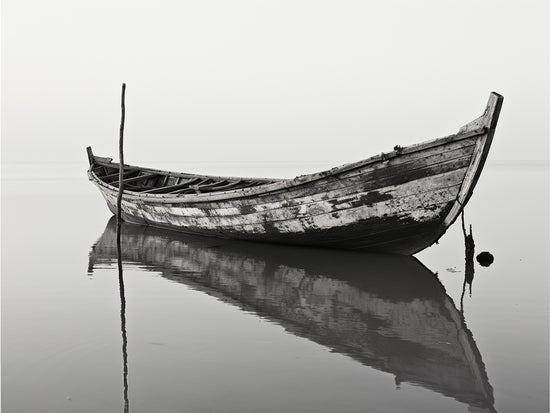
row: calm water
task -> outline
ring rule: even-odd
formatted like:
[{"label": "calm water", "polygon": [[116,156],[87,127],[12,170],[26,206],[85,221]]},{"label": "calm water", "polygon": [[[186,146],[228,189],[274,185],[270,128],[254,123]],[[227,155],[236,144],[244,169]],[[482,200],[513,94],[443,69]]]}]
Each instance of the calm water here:
[{"label": "calm water", "polygon": [[548,164],[493,163],[487,166],[466,210],[465,223],[471,225],[477,253],[490,250],[496,261],[488,268],[475,263],[471,294],[467,289],[462,300],[465,263],[464,236],[457,222],[438,244],[412,258],[242,243],[190,237],[140,226],[124,225],[122,235],[123,291],[117,266],[116,229],[98,191],[85,180],[85,165],[45,165],[39,176],[36,166],[4,165],[2,180],[2,412],[123,412],[126,404],[131,412],[461,412],[471,411],[548,412],[549,376],[549,208]]}]

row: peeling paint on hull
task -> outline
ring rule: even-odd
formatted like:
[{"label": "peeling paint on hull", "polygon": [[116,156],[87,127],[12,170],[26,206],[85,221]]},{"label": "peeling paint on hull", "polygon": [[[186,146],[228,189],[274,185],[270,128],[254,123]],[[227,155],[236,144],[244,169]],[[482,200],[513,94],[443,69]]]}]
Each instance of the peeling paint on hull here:
[{"label": "peeling paint on hull", "polygon": [[[125,190],[122,202],[122,218],[126,221],[197,234],[247,240],[408,254],[412,254],[434,243],[454,221],[470,197],[490,147],[502,101],[502,96],[492,93],[484,115],[462,128],[458,134],[405,148],[359,162],[322,172],[284,181],[271,180],[262,185],[249,188],[192,195],[150,194]],[[111,211],[115,214],[118,188],[104,181],[94,173],[93,163],[88,173],[90,178],[99,188]],[[92,156],[97,165],[119,166]],[[232,178],[224,178],[228,183]],[[142,168],[145,172],[154,171]]]}]

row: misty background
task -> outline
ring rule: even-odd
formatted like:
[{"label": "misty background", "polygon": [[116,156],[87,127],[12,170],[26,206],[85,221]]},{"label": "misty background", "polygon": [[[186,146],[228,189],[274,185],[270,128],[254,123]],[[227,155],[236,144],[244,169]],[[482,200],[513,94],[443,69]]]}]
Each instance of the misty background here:
[{"label": "misty background", "polygon": [[[122,358],[118,272],[97,268],[91,276],[89,258],[111,215],[97,189],[87,181],[87,145],[98,155],[118,158],[121,83],[127,82],[125,160],[130,164],[205,174],[286,177],[325,169],[451,133],[482,114],[491,90],[504,95],[504,105],[486,166],[465,211],[465,222],[475,238],[476,252],[491,251],[496,261],[488,268],[477,267],[472,295],[464,296],[464,319],[473,335],[494,392],[497,412],[548,412],[549,245],[550,11],[548,0],[282,1],[1,0],[1,218],[2,411],[51,412],[117,411],[122,401]],[[465,405],[422,387],[396,383],[395,378],[284,330],[277,325],[178,283],[167,282],[160,272],[125,265],[128,323],[129,380],[132,406],[142,410],[281,411],[357,411],[369,406],[376,411],[466,411]],[[458,220],[438,243],[416,257],[439,278],[450,298],[459,305],[464,281],[464,236]],[[284,253],[274,253],[271,268],[289,269]],[[251,268],[245,254],[243,271]]]},{"label": "misty background", "polygon": [[[87,164],[85,146],[92,146],[95,154],[117,158],[121,82],[127,82],[125,150],[126,163],[163,167],[169,164],[190,172],[254,175],[271,173],[269,165],[287,162],[278,175],[291,176],[354,161],[402,146],[453,133],[482,113],[491,90],[506,97],[488,161],[518,160],[522,161],[549,160],[549,6],[547,1],[277,1],[143,1],[97,0],[92,2],[17,0],[2,0],[2,164],[71,164],[84,175]],[[4,169],[4,174],[25,169]]]}]

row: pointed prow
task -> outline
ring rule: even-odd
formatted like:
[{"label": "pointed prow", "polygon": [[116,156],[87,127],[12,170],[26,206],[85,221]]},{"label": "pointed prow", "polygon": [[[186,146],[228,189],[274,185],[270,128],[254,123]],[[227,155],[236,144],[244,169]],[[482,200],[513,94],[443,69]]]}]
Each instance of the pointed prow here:
[{"label": "pointed prow", "polygon": [[487,105],[484,112],[480,117],[469,123],[460,128],[460,132],[464,133],[483,128],[486,128],[493,131],[496,127],[499,117],[504,97],[496,92],[491,92],[489,98]]},{"label": "pointed prow", "polygon": [[486,122],[485,126],[490,129],[495,129],[499,118],[500,113],[504,98],[503,96],[495,92],[491,92],[487,106],[484,114]]}]

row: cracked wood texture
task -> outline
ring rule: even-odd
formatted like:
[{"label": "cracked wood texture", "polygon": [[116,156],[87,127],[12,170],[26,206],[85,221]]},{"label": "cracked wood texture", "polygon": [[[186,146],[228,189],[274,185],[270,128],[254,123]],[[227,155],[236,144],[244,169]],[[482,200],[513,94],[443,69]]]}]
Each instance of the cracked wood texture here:
[{"label": "cracked wood texture", "polygon": [[[499,94],[491,93],[484,115],[461,128],[457,134],[402,148],[358,162],[318,173],[286,180],[203,176],[162,171],[125,165],[129,183],[140,183],[125,190],[122,202],[122,219],[128,222],[166,228],[197,234],[256,241],[408,254],[413,254],[436,242],[456,219],[471,195],[489,151],[503,99]],[[108,158],[96,157],[88,150],[90,161],[89,178],[100,190],[112,212],[116,214],[117,183],[108,179],[120,166]],[[186,182],[197,182],[201,184],[187,186]],[[170,193],[175,187],[182,190]]]}]

